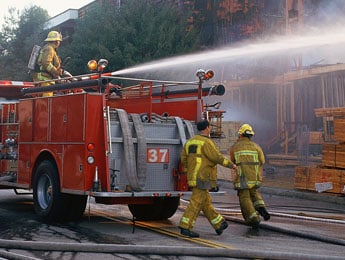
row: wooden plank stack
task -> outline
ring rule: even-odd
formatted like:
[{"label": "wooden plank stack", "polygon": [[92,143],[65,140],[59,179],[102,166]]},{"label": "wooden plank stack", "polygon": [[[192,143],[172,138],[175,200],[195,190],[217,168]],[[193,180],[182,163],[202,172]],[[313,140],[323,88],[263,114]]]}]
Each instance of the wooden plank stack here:
[{"label": "wooden plank stack", "polygon": [[310,131],[309,136],[310,134],[309,139],[309,144],[321,144],[323,143],[323,139],[322,132],[316,131]]},{"label": "wooden plank stack", "polygon": [[317,166],[298,166],[295,168],[294,185],[296,189],[320,192],[325,192],[337,194],[345,194],[345,114],[345,107],[333,108],[315,109],[315,113],[317,117],[324,117],[324,121],[327,121],[328,127],[324,127],[324,136],[329,138],[325,138],[325,140],[322,144],[322,158],[321,165]]},{"label": "wooden plank stack", "polygon": [[345,169],[345,143],[336,144],[326,143],[322,145],[322,165],[323,167],[327,167]]},{"label": "wooden plank stack", "polygon": [[295,188],[299,190],[304,190],[320,192],[325,192],[339,194],[344,194],[345,176],[345,170],[337,169],[333,169],[317,167],[309,167],[299,166],[295,168]]},{"label": "wooden plank stack", "polygon": [[333,122],[334,132],[334,139],[338,141],[340,143],[345,143],[345,130],[344,132],[345,126],[345,119],[343,118],[334,118]]}]

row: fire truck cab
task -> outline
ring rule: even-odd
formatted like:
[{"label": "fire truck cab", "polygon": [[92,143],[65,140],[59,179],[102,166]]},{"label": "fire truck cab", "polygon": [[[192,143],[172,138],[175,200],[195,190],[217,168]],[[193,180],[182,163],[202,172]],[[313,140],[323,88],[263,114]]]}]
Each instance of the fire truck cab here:
[{"label": "fire truck cab", "polygon": [[[20,93],[20,100],[8,100],[0,105],[0,189],[23,189],[32,190],[35,211],[44,221],[66,221],[79,219],[84,213],[88,196],[94,197],[96,203],[109,204],[127,204],[135,219],[157,220],[170,218],[178,208],[180,197],[188,191],[185,175],[179,170],[179,160],[182,147],[186,140],[194,135],[195,121],[205,117],[203,97],[209,95],[224,95],[223,85],[208,87],[202,87],[203,82],[212,77],[214,72],[199,71],[197,81],[193,82],[167,82],[145,81],[130,87],[120,87],[110,82],[120,78],[114,73],[102,73],[98,71],[94,73],[57,81],[55,85],[44,87],[38,87],[33,84],[15,82],[10,84],[0,81],[1,93]],[[51,97],[42,97],[40,93],[54,91],[55,95]]]}]

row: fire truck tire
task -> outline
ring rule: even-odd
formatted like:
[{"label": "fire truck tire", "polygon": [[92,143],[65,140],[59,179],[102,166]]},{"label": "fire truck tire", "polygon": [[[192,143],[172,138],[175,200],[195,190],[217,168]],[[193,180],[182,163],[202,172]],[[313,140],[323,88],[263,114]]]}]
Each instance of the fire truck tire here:
[{"label": "fire truck tire", "polygon": [[167,219],[173,216],[178,208],[180,203],[180,198],[178,197],[175,197],[171,198],[166,198],[162,208],[162,212],[161,213],[162,219]]},{"label": "fire truck tire", "polygon": [[169,218],[174,215],[179,206],[180,198],[178,197],[170,197],[168,198],[155,198],[153,204],[129,204],[128,207],[133,216],[138,220],[164,220]]},{"label": "fire truck tire", "polygon": [[60,182],[57,168],[53,162],[49,160],[46,160],[41,162],[36,171],[33,186],[33,190],[34,206],[36,214],[45,221],[49,222],[54,221],[67,221],[79,219],[83,214],[86,206],[87,196],[64,194],[60,192]]},{"label": "fire truck tire", "polygon": [[65,212],[64,219],[70,221],[75,221],[81,219],[84,213],[86,207],[87,201],[87,196],[81,195],[64,194],[65,200]]},{"label": "fire truck tire", "polygon": [[65,213],[63,206],[64,197],[60,190],[60,184],[58,176],[57,168],[52,161],[46,160],[41,162],[36,171],[34,180],[33,189],[34,207],[37,215],[45,221],[49,221],[60,220]]}]

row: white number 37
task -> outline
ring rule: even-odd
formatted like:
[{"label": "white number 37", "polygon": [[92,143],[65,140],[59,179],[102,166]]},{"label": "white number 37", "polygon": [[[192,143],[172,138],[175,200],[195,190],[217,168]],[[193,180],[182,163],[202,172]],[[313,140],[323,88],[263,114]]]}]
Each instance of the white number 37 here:
[{"label": "white number 37", "polygon": [[150,163],[168,163],[169,161],[169,149],[165,148],[148,148],[147,151],[147,162]]}]

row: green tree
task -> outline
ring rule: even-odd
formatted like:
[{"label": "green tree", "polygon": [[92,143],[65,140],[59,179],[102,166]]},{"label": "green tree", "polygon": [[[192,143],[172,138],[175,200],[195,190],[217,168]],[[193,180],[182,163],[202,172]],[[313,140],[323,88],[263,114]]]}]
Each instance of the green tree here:
[{"label": "green tree", "polygon": [[75,75],[85,73],[85,65],[89,59],[96,59],[105,58],[109,60],[109,70],[114,71],[132,66],[139,63],[146,62],[165,57],[186,53],[196,49],[198,46],[198,33],[195,31],[187,31],[188,26],[187,19],[189,14],[164,1],[154,4],[148,0],[134,1],[136,0],[129,0],[124,2],[118,11],[114,6],[105,6],[99,5],[94,9],[89,11],[84,18],[78,21],[71,45],[63,49],[64,54],[72,57],[73,62],[70,66],[70,69]]},{"label": "green tree", "polygon": [[28,74],[27,64],[34,44],[40,43],[42,40],[44,24],[49,17],[47,11],[37,6],[32,6],[32,7],[24,9],[20,16],[18,10],[14,8],[9,8],[9,15],[4,18],[5,22],[0,33],[0,44],[3,49],[0,55],[0,78],[3,79],[31,81],[31,78]]},{"label": "green tree", "polygon": [[[15,38],[15,31],[17,28],[17,26],[19,18],[19,12],[16,8],[12,7],[10,8],[9,8],[7,13],[3,18],[4,23],[3,21],[2,29],[0,33],[0,42],[2,51],[3,51],[9,48],[10,44]],[[3,56],[6,53],[2,53]]]}]

